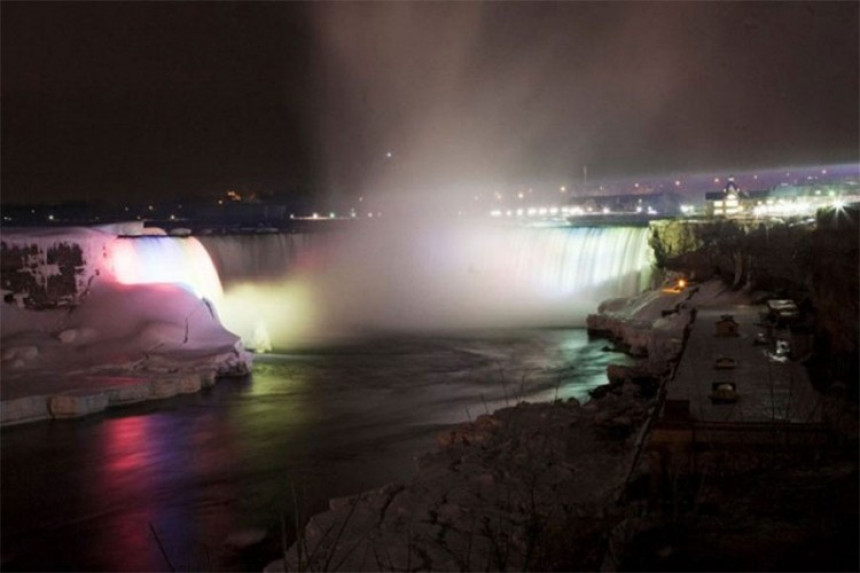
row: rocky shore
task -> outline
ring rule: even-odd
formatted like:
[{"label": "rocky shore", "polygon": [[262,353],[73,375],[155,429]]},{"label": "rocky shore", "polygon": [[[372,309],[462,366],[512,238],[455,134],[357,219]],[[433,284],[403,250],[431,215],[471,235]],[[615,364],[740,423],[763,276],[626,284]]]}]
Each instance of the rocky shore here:
[{"label": "rocky shore", "polygon": [[617,549],[612,548],[613,531],[628,517],[629,508],[619,503],[632,476],[645,429],[654,410],[659,387],[681,350],[684,330],[694,314],[679,307],[680,293],[655,291],[630,300],[612,302],[615,315],[590,318],[588,322],[629,348],[640,348],[651,357],[632,367],[610,366],[608,385],[597,389],[585,405],[573,400],[534,404],[524,402],[478,418],[438,435],[438,450],[419,457],[414,479],[346,498],[330,500],[329,510],[312,517],[282,559],[268,565],[266,571],[313,570],[373,571],[570,570],[615,569]]},{"label": "rocky shore", "polygon": [[[342,571],[667,570],[857,570],[858,563],[857,432],[833,435],[828,443],[813,449],[776,448],[765,451],[726,452],[723,463],[667,475],[654,466],[646,448],[650,428],[655,423],[665,385],[670,382],[699,309],[749,304],[754,294],[728,289],[718,280],[683,289],[671,288],[672,276],[664,287],[632,298],[607,301],[587,322],[590,333],[605,337],[640,360],[633,366],[609,365],[606,385],[595,389],[589,402],[522,403],[478,418],[438,435],[438,450],[418,457],[415,476],[407,483],[390,484],[373,491],[330,501],[328,511],[312,516],[282,556],[264,569],[268,572],[298,570]],[[730,462],[739,455],[744,464]]]},{"label": "rocky shore", "polygon": [[647,418],[651,401],[636,383],[626,382],[583,406],[574,400],[544,404],[522,404],[486,415],[439,436],[440,450],[418,458],[418,470],[411,483],[390,485],[347,498],[331,500],[328,512],[313,516],[283,561],[272,563],[266,571],[293,570],[394,571],[548,570],[595,569],[602,565],[605,533],[618,518],[611,509],[623,488],[632,463],[637,432]]}]

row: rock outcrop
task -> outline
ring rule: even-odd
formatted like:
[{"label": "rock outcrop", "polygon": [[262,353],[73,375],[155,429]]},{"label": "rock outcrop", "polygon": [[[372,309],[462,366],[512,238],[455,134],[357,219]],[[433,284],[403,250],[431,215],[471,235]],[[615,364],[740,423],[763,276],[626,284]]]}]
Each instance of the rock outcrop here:
[{"label": "rock outcrop", "polygon": [[351,497],[332,500],[328,511],[313,517],[283,560],[270,563],[266,571],[303,570],[379,571],[384,570],[558,570],[597,569],[601,564],[605,534],[619,521],[612,509],[630,470],[637,431],[647,418],[651,399],[645,398],[639,385],[627,380],[584,406],[573,400],[542,404],[520,403],[440,434],[438,451],[419,457],[417,474],[409,484],[392,484]]},{"label": "rock outcrop", "polygon": [[665,370],[666,365],[680,354],[686,327],[694,319],[695,311],[687,301],[697,292],[695,288],[681,290],[665,289],[649,291],[627,299],[612,299],[601,304],[597,313],[589,315],[586,322],[590,334],[610,337],[633,357],[647,358],[651,369],[657,371]]},{"label": "rock outcrop", "polygon": [[690,278],[700,281],[718,278],[733,288],[750,287],[767,290],[794,289],[804,284],[804,278],[798,275],[798,268],[815,227],[813,221],[801,221],[791,224],[771,220],[765,221],[725,219],[705,220],[669,220],[651,222],[649,243],[653,248],[657,267],[667,270],[683,272]]},{"label": "rock outcrop", "polygon": [[685,294],[650,291],[632,299],[611,301],[601,306],[601,312],[589,318],[589,328],[612,333],[621,342],[652,358],[632,366],[610,366],[609,384],[598,389],[584,406],[575,400],[538,404],[524,403],[488,414],[439,434],[439,451],[419,457],[417,474],[409,484],[392,484],[348,498],[331,500],[329,511],[313,516],[283,559],[269,564],[267,571],[304,570],[376,571],[381,570],[563,570],[596,569],[602,566],[610,533],[626,515],[615,504],[624,489],[635,463],[636,449],[656,399],[660,378],[682,350],[684,332],[695,313],[679,305]]}]

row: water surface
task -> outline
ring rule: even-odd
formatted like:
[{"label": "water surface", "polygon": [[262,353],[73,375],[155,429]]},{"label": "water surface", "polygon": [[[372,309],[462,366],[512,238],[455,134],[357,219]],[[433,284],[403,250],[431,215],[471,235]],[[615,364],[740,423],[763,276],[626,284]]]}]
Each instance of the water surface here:
[{"label": "water surface", "polygon": [[[2,430],[2,566],[3,570],[148,571],[169,569],[168,561],[177,570],[258,570],[277,554],[283,524],[289,536],[297,513],[306,514],[324,509],[329,498],[347,495],[395,481],[407,481],[413,474],[414,456],[434,447],[435,435],[446,425],[463,421],[519,400],[584,399],[589,389],[604,382],[606,363],[626,360],[618,354],[601,351],[604,341],[590,341],[581,328],[476,332],[454,336],[414,336],[380,337],[292,354],[268,355],[257,359],[252,378],[224,381],[202,393],[110,411],[103,415],[78,420],[43,422]],[[238,552],[224,545],[228,534],[250,528],[265,530],[269,537],[253,551]]]}]

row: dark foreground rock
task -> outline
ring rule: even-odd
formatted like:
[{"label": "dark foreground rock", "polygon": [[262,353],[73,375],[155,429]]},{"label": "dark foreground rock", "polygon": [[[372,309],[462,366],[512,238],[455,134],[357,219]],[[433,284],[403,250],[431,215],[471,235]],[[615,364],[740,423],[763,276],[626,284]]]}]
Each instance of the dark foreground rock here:
[{"label": "dark foreground rock", "polygon": [[631,467],[637,431],[646,419],[651,401],[643,398],[637,385],[629,381],[583,406],[574,400],[542,404],[523,403],[485,416],[439,435],[440,449],[418,459],[418,471],[411,483],[391,485],[355,496],[331,501],[329,511],[313,517],[283,560],[268,565],[267,571],[297,570],[394,571],[551,570],[596,569],[602,565],[606,536],[623,516],[612,509],[624,485]]},{"label": "dark foreground rock", "polygon": [[329,511],[313,516],[282,559],[269,564],[265,571],[494,571],[651,570],[674,571],[755,570],[858,570],[857,407],[835,395],[825,414],[829,440],[804,449],[776,443],[770,447],[702,453],[707,463],[665,468],[651,455],[639,455],[664,387],[683,348],[688,328],[695,321],[697,304],[713,304],[721,291],[707,284],[678,304],[666,293],[645,295],[607,305],[589,321],[631,348],[639,347],[649,358],[633,366],[611,366],[607,372],[609,383],[592,393],[592,400],[583,405],[575,401],[519,405],[484,416],[438,435],[439,451],[418,458],[418,470],[411,482],[331,501]]}]

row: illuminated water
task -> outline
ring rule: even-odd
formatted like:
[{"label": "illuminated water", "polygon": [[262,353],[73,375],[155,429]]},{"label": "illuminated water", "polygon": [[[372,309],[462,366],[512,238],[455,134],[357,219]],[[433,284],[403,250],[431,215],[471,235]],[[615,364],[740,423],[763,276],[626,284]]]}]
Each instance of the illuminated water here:
[{"label": "illuminated water", "polygon": [[[221,381],[212,391],[123,409],[80,420],[34,424],[2,429],[2,570],[85,570],[102,571],[167,570],[167,564],[149,527],[153,526],[176,570],[258,570],[277,555],[281,511],[291,525],[297,505],[313,512],[323,509],[328,498],[349,494],[410,477],[413,456],[434,446],[434,437],[443,425],[465,420],[525,397],[531,401],[585,395],[587,389],[605,381],[605,364],[625,358],[599,350],[604,342],[590,342],[580,329],[544,329],[468,333],[457,337],[417,336],[357,341],[350,345],[260,359],[251,380]],[[225,548],[224,539],[232,532],[251,527],[265,529],[269,537],[255,550],[242,553]]]},{"label": "illuminated water", "polygon": [[[84,420],[43,423],[2,430],[2,569],[47,570],[164,570],[170,562],[177,570],[257,570],[278,554],[282,515],[289,531],[299,505],[311,513],[323,509],[328,499],[410,477],[413,456],[430,448],[440,428],[525,399],[585,398],[588,389],[605,381],[605,366],[612,356],[578,329],[521,329],[522,325],[577,325],[604,298],[635,294],[647,282],[651,267],[646,228],[552,229],[452,227],[372,229],[367,234],[327,236],[273,235],[192,238],[150,237],[115,240],[107,263],[118,280],[126,283],[177,282],[215,302],[226,325],[249,341],[258,330],[278,348],[306,348],[312,334],[330,343],[291,355],[274,355],[258,360],[252,380],[226,381],[203,393],[124,409]],[[265,529],[268,539],[253,551],[242,553],[225,548],[227,535],[248,528]],[[358,331],[417,332],[463,327],[458,336],[405,335],[355,339],[346,346],[341,336]],[[223,297],[218,272],[228,287]],[[475,331],[474,326],[506,328]]]},{"label": "illuminated water", "polygon": [[199,296],[204,297],[214,302],[219,301],[222,295],[222,288],[217,270],[203,245],[194,237],[145,236],[132,238],[124,237],[115,239],[110,245],[109,267],[118,282],[125,284],[137,284],[168,283],[181,284]]},{"label": "illuminated water", "polygon": [[269,333],[276,346],[294,347],[309,339],[324,339],[334,333],[362,331],[368,328],[400,331],[559,326],[584,326],[585,317],[607,298],[635,295],[648,285],[651,275],[652,252],[648,244],[648,228],[636,227],[577,228],[573,227],[526,228],[453,224],[409,227],[358,227],[346,232],[323,235],[260,235],[225,237],[200,237],[225,283],[225,295],[218,307],[223,322],[253,348],[257,333]]}]

